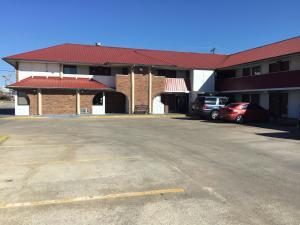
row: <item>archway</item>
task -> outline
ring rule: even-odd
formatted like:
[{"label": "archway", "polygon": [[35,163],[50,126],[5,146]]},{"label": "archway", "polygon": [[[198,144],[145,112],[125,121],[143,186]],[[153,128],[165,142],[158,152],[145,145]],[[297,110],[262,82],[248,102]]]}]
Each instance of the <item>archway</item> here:
[{"label": "archway", "polygon": [[128,100],[126,96],[122,93],[118,92],[106,92],[105,95],[106,108],[105,111],[107,113],[127,113],[128,111]]}]

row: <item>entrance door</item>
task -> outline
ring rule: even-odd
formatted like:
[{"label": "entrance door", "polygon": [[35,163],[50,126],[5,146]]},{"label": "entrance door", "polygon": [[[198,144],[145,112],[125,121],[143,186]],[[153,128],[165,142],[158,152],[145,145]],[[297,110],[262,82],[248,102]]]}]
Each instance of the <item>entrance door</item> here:
[{"label": "entrance door", "polygon": [[269,111],[275,115],[280,117],[282,116],[286,116],[288,112],[288,93],[282,93],[276,92],[274,93],[270,93],[269,96]]},{"label": "entrance door", "polygon": [[164,114],[164,105],[161,100],[161,96],[159,95],[160,96],[156,96],[153,101],[153,114]]},{"label": "entrance door", "polygon": [[188,111],[188,95],[180,95],[176,96],[176,104],[177,112],[180,113],[187,113]]}]

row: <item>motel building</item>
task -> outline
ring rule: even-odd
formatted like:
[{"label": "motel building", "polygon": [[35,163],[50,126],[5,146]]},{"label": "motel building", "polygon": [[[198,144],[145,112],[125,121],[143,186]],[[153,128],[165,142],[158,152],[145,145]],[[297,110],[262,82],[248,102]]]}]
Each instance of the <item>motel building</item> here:
[{"label": "motel building", "polygon": [[147,113],[154,114],[177,113],[188,113],[194,100],[197,96],[211,94],[226,96],[237,102],[243,101],[257,103],[281,117],[297,118],[300,111],[300,37],[294,38],[229,55],[152,50],[110,47],[94,45],[64,44],[10,56],[2,58],[16,69],[16,82],[7,86],[16,91],[15,115],[58,115],[63,114],[70,115],[81,114],[100,115],[114,113]]}]

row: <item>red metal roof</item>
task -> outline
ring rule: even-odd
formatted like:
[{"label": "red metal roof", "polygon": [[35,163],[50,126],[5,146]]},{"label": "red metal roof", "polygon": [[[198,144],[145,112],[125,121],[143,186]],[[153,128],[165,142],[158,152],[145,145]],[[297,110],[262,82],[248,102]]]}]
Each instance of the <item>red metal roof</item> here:
[{"label": "red metal roof", "polygon": [[85,78],[80,78],[62,77],[64,78],[56,77],[48,77],[48,78],[44,76],[36,76],[34,77],[29,77],[13,84],[8,85],[7,87],[10,88],[25,88],[58,89],[93,89],[91,90],[98,89],[110,89],[110,87],[106,85],[91,79]]},{"label": "red metal roof", "polygon": [[298,37],[297,37],[266,45],[252,49],[233,54],[228,56],[228,58],[222,63],[217,67],[219,68],[224,68],[242,64],[247,63],[253,62],[270,58],[274,58],[280,56],[288,55],[300,52],[300,36]]},{"label": "red metal roof", "polygon": [[84,45],[76,44],[64,44],[28,52],[2,58],[7,61],[15,60],[44,61],[67,63],[75,63],[97,65],[111,63],[129,64],[150,65],[166,66],[168,67],[173,66],[181,68],[194,69],[209,69],[224,68],[242,64],[280,56],[293,54],[300,52],[300,37],[297,37],[256,48],[229,55],[225,55],[201,53],[182,52],[168,51],[152,50],[125,48],[101,46]]},{"label": "red metal roof", "polygon": [[154,50],[136,49],[112,47],[87,45],[71,44],[63,44],[55,46],[19,54],[3,58],[5,61],[14,60],[45,61],[69,63],[94,64],[96,65],[109,63],[134,64],[168,66],[174,66],[182,68],[190,68],[213,69],[225,59],[225,55],[212,54],[196,53]]}]

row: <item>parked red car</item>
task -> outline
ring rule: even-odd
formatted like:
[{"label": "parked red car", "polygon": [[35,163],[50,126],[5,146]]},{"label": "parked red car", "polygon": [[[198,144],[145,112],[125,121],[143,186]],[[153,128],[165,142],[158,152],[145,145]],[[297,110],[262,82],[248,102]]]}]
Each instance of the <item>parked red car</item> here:
[{"label": "parked red car", "polygon": [[271,114],[265,109],[258,105],[250,103],[245,102],[241,102],[239,103],[232,103],[220,109],[220,113],[219,115],[220,119],[226,120],[229,121],[233,121],[241,124],[245,122],[251,122],[266,121],[271,118]]}]

